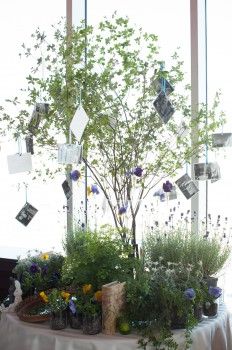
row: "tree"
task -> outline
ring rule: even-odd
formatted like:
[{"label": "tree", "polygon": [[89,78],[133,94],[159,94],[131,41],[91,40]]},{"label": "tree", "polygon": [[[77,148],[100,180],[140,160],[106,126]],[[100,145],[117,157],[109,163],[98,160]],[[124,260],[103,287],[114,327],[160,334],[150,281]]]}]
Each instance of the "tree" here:
[{"label": "tree", "polygon": [[[129,230],[132,236],[132,242],[136,251],[136,219],[142,201],[155,186],[165,178],[175,175],[176,170],[181,168],[195,154],[200,154],[204,148],[205,143],[209,143],[210,134],[222,123],[222,118],[217,118],[218,95],[210,111],[203,105],[193,121],[189,101],[189,86],[183,86],[184,75],[182,71],[183,62],[180,61],[177,52],[172,57],[172,63],[169,70],[162,69],[164,61],[159,58],[157,35],[144,33],[142,29],[133,28],[130,24],[128,18],[121,18],[114,14],[110,20],[106,19],[98,25],[98,29],[91,27],[73,29],[68,43],[65,29],[55,28],[53,37],[50,42],[47,36],[38,29],[32,36],[35,41],[31,49],[23,45],[24,55],[28,57],[35,56],[35,64],[31,69],[31,74],[27,75],[26,102],[28,107],[34,105],[42,95],[43,99],[50,104],[50,112],[44,116],[36,135],[37,146],[44,151],[46,148],[57,149],[57,135],[63,134],[68,142],[69,126],[80,99],[84,108],[90,119],[83,137],[85,161],[94,178],[106,197],[112,213],[116,227],[124,240],[126,233],[123,212],[129,210],[131,217]],[[157,94],[156,83],[159,78],[168,80],[175,89],[171,96],[172,104],[176,110],[174,116],[164,125],[152,104]],[[14,119],[4,112],[2,117],[15,132],[15,136],[19,133],[25,135],[28,131],[29,112],[23,108]],[[197,125],[199,129],[199,138],[195,144],[191,145],[189,131]],[[85,62],[86,37],[87,39],[87,62]],[[17,105],[20,101],[16,98],[10,101]],[[46,75],[41,79],[41,66]],[[41,46],[46,53],[41,57]],[[178,94],[179,84],[183,89]],[[207,126],[205,122],[206,112],[208,119]]]}]

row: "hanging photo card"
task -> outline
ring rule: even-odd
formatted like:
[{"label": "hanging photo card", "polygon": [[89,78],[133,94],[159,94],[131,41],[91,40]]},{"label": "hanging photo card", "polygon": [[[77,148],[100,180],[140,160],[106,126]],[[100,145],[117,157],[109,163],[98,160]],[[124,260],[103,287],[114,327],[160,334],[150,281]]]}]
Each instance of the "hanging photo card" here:
[{"label": "hanging photo card", "polygon": [[65,195],[68,200],[72,195],[72,191],[67,180],[66,180],[62,183],[62,187]]},{"label": "hanging photo card", "polygon": [[174,113],[175,112],[174,108],[164,92],[162,90],[156,99],[153,103],[154,106],[160,117],[165,124],[167,123]]},{"label": "hanging photo card", "polygon": [[25,153],[21,154],[7,155],[8,168],[9,174],[13,174],[23,172],[31,171],[32,169],[32,163],[31,154],[29,153]]},{"label": "hanging photo card", "polygon": [[26,145],[26,149],[27,153],[29,153],[33,155],[34,153],[33,140],[33,136],[32,134],[28,134],[25,138]]},{"label": "hanging photo card", "polygon": [[212,135],[212,139],[213,143],[212,146],[215,147],[231,147],[232,145],[232,133],[216,133]]},{"label": "hanging photo card", "polygon": [[79,143],[81,142],[81,138],[88,122],[89,120],[89,118],[86,113],[82,106],[79,106],[75,113],[70,125],[70,128],[73,134],[75,135],[76,139]]},{"label": "hanging photo card", "polygon": [[26,203],[22,209],[19,212],[16,217],[16,221],[17,220],[25,226],[27,226],[33,218],[38,211],[37,209],[30,204],[28,203]]},{"label": "hanging photo card", "polygon": [[211,180],[211,182],[215,182],[220,179],[220,169],[218,163],[214,162],[215,163],[212,162],[208,163],[198,163],[194,164],[194,169],[195,179],[198,180]]},{"label": "hanging photo card", "polygon": [[173,186],[171,192],[168,193],[168,198],[169,200],[173,200],[177,199],[177,195],[176,188],[177,187]]},{"label": "hanging photo card", "polygon": [[49,104],[47,103],[36,103],[36,104],[32,113],[32,115],[28,125],[28,129],[31,134],[32,132],[32,135],[36,135],[37,132],[43,115],[46,114],[48,114],[49,108]]},{"label": "hanging photo card", "polygon": [[58,163],[62,164],[66,164],[81,163],[82,159],[82,145],[68,144],[61,144],[59,145],[58,146]]},{"label": "hanging photo card", "polygon": [[189,199],[199,191],[199,190],[193,181],[188,174],[185,174],[175,182],[179,188],[186,198],[187,199]]},{"label": "hanging photo card", "polygon": [[160,77],[155,80],[155,87],[156,91],[158,94],[162,91],[165,92],[165,93],[167,96],[174,91],[174,89],[170,83],[164,78]]}]

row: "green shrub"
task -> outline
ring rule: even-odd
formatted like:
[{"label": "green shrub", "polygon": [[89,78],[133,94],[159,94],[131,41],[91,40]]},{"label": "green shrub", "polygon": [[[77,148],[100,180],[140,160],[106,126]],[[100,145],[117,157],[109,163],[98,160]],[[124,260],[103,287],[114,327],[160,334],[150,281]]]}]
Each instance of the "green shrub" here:
[{"label": "green shrub", "polygon": [[77,286],[91,283],[95,289],[99,289],[104,284],[111,282],[115,280],[120,281],[125,281],[132,272],[133,266],[135,259],[130,257],[131,247],[123,243],[121,239],[116,238],[109,230],[100,232],[84,232],[78,229],[77,229],[72,232],[67,234],[64,243],[64,248],[67,255],[63,269],[62,277],[65,284]]}]

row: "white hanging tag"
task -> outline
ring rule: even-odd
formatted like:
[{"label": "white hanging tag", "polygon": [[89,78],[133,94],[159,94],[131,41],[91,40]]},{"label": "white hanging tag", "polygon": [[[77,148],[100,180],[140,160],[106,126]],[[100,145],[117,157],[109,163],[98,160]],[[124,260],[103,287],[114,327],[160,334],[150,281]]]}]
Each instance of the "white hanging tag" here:
[{"label": "white hanging tag", "polygon": [[70,127],[70,128],[72,132],[75,136],[77,141],[80,143],[83,133],[89,120],[89,118],[86,113],[82,106],[80,105],[76,111],[74,116],[71,122]]},{"label": "white hanging tag", "polygon": [[82,151],[82,145],[68,144],[62,144],[58,145],[58,163],[63,164],[81,163]]},{"label": "white hanging tag", "polygon": [[21,154],[7,155],[8,169],[10,174],[13,174],[23,172],[31,171],[32,169],[32,161],[31,154],[29,153],[25,153]]}]

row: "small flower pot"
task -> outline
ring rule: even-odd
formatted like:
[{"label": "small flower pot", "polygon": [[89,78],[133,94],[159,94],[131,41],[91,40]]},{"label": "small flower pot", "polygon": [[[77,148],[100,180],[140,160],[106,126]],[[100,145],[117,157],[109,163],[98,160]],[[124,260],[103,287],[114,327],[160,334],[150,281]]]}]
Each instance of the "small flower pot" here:
[{"label": "small flower pot", "polygon": [[205,280],[207,284],[208,288],[211,287],[217,287],[218,278],[210,276],[206,276],[205,279]]},{"label": "small flower pot", "polygon": [[74,315],[72,312],[69,312],[69,323],[71,328],[76,329],[81,329],[82,327],[82,315],[76,312]]},{"label": "small flower pot", "polygon": [[54,330],[58,330],[63,329],[67,327],[67,314],[66,310],[61,310],[59,311],[53,312],[51,313],[50,324],[50,328]]},{"label": "small flower pot", "polygon": [[194,316],[198,322],[201,322],[203,318],[203,306],[201,305],[195,305],[194,308]]},{"label": "small flower pot", "polygon": [[83,333],[86,334],[93,335],[101,332],[102,327],[101,320],[101,316],[97,314],[93,315],[83,315],[83,327],[82,325]]},{"label": "small flower pot", "polygon": [[203,312],[205,316],[212,317],[216,317],[217,315],[218,308],[218,304],[216,303],[205,303],[203,308]]}]

